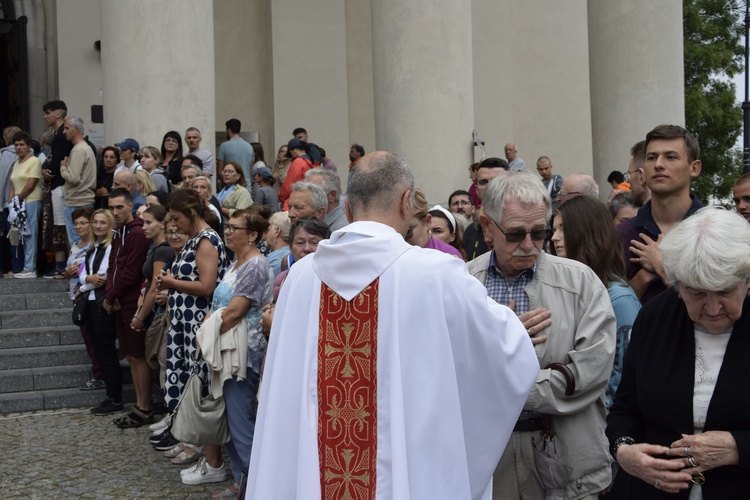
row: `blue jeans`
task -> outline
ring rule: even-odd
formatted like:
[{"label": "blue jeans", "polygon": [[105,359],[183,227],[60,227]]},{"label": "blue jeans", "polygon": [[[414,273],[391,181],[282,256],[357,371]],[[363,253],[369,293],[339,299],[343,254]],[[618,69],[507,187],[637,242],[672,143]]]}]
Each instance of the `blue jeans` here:
[{"label": "blue jeans", "polygon": [[67,233],[69,244],[71,247],[76,244],[80,241],[80,237],[75,233],[72,216],[73,212],[79,208],[93,208],[93,204],[90,204],[79,207],[72,207],[64,206],[64,216]]},{"label": "blue jeans", "polygon": [[252,447],[257,407],[257,395],[259,384],[259,375],[248,367],[246,380],[238,381],[234,378],[226,380],[223,386],[223,396],[225,401],[227,421],[231,439],[225,446],[231,462],[232,474],[236,483],[240,483],[243,473],[247,473]]},{"label": "blue jeans", "polygon": [[27,202],[26,206],[27,224],[31,234],[24,236],[24,241],[16,247],[12,247],[12,271],[15,272],[27,271],[36,272],[37,245],[39,230],[39,218],[41,213],[42,201]]}]

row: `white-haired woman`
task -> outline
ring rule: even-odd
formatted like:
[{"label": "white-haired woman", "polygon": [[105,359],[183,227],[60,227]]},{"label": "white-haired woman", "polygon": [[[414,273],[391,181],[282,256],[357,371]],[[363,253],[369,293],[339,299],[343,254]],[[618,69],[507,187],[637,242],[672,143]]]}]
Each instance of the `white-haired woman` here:
[{"label": "white-haired woman", "polygon": [[750,281],[750,227],[740,215],[717,208],[704,208],[678,225],[666,235],[660,245],[666,275],[674,286],[646,304],[634,324],[630,343],[625,358],[622,378],[608,420],[607,432],[612,454],[622,468],[615,481],[612,494],[631,499],[682,498],[710,500],[747,497],[746,477],[750,469],[750,400],[740,392],[750,385],[750,372],[747,368],[747,354],[750,350],[750,304],[747,299]]},{"label": "white-haired woman", "polygon": [[288,212],[276,212],[271,217],[269,221],[269,227],[266,236],[270,251],[267,258],[275,276],[278,276],[283,270],[287,269],[288,265],[286,258],[291,252],[289,245],[289,238],[291,226],[291,222],[288,216]]}]

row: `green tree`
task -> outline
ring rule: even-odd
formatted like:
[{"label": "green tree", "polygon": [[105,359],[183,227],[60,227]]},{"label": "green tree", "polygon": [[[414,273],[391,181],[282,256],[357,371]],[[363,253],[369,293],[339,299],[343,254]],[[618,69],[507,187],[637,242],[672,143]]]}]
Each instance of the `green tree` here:
[{"label": "green tree", "polygon": [[727,198],[731,193],[731,187],[742,172],[741,151],[735,145],[742,131],[742,110],[736,101],[735,84],[729,80],[744,69],[744,47],[741,42],[744,34],[744,5],[734,0],[683,0],[684,30],[684,54],[686,127],[697,135],[701,146],[702,174],[693,182],[693,191],[704,203]]}]

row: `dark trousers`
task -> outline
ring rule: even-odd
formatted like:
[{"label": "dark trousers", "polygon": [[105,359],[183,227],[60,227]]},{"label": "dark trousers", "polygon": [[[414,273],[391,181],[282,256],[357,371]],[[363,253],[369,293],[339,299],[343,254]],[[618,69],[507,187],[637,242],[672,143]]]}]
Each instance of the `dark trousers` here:
[{"label": "dark trousers", "polygon": [[0,220],[0,228],[2,231],[2,237],[0,237],[0,272],[5,273],[12,270],[11,265],[12,254],[11,247],[8,237],[8,232],[11,226],[7,223],[8,209],[6,208],[2,210],[2,220]]},{"label": "dark trousers", "polygon": [[106,384],[106,392],[109,399],[116,403],[122,402],[122,389],[123,381],[122,372],[117,355],[116,346],[115,316],[108,314],[97,306],[97,301],[93,300],[88,302],[87,313],[87,332],[93,344],[95,352],[101,367],[102,379]]}]

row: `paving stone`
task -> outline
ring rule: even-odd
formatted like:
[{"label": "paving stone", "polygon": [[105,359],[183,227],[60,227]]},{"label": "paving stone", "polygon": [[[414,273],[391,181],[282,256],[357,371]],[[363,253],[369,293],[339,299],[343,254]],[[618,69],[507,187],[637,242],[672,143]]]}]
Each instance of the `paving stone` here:
[{"label": "paving stone", "polygon": [[170,499],[207,500],[212,492],[222,490],[231,484],[231,473],[226,482],[195,486],[182,485],[178,471],[187,466],[174,466],[159,452],[155,452],[148,442],[149,431],[146,427],[122,430],[115,428],[111,417],[95,417],[86,409],[68,409],[54,411],[43,411],[0,416],[0,450],[13,450],[2,454],[3,472],[0,476],[0,496],[4,499],[75,499],[79,498],[112,499]]}]

